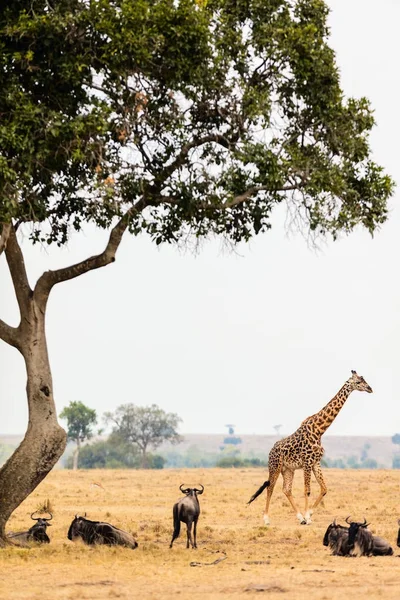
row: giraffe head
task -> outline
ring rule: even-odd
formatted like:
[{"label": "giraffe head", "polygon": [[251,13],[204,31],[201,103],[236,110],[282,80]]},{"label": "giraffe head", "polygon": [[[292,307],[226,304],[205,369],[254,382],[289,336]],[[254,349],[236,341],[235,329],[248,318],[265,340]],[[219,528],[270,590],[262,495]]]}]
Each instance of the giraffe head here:
[{"label": "giraffe head", "polygon": [[351,370],[352,375],[349,380],[349,384],[350,382],[354,390],[365,391],[369,393],[373,392],[372,388],[369,385],[365,380],[363,376],[359,376],[356,372],[357,371]]}]

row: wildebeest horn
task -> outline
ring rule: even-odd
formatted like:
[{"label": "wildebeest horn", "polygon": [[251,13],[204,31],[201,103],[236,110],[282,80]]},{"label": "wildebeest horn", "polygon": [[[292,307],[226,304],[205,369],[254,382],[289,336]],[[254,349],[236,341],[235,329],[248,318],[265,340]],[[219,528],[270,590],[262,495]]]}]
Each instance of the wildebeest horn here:
[{"label": "wildebeest horn", "polygon": [[53,516],[52,513],[48,512],[48,514],[51,516],[47,518],[43,517],[43,519],[47,521],[52,520]]},{"label": "wildebeest horn", "polygon": [[347,516],[349,517],[346,517],[345,522],[346,520],[346,523],[350,524],[349,520],[351,515]]},{"label": "wildebeest horn", "polygon": [[336,526],[337,525],[336,522],[336,516],[333,521],[333,525]]},{"label": "wildebeest horn", "polygon": [[182,489],[183,488],[183,484],[181,484],[179,488],[182,493],[185,493],[185,491],[186,490]]},{"label": "wildebeest horn", "polygon": [[38,511],[34,511],[31,515],[31,519],[34,520],[39,520],[40,518],[41,517],[35,518],[32,516]]},{"label": "wildebeest horn", "polygon": [[366,520],[364,516],[364,524],[363,522],[362,527],[364,527],[364,528],[368,526],[369,524]]},{"label": "wildebeest horn", "polygon": [[202,489],[200,490],[196,488],[194,488],[194,492],[195,490],[198,494],[202,494],[204,490],[204,486],[202,484],[198,484],[200,485]]}]

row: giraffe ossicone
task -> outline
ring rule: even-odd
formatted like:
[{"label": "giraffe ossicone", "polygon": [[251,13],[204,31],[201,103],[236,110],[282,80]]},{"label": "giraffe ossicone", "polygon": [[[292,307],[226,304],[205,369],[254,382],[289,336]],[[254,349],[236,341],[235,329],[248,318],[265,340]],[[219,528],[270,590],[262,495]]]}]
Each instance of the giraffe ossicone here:
[{"label": "giraffe ossicone", "polygon": [[[320,463],[324,450],[321,444],[321,437],[329,427],[338,414],[352,391],[356,390],[372,393],[372,389],[362,376],[358,375],[353,369],[350,377],[330,402],[317,413],[305,419],[293,434],[275,443],[269,454],[269,478],[253,495],[247,504],[253,502],[267,487],[267,497],[264,515],[264,525],[270,525],[269,510],[270,502],[277,479],[282,473],[283,481],[283,490],[301,524],[310,524],[313,511],[321,501],[327,492],[327,488],[324,480]],[[304,518],[295,502],[292,492],[294,473],[298,469],[304,469],[304,493],[305,499]],[[312,471],[320,487],[320,492],[313,505],[309,508],[309,498],[311,490],[311,473]]]}]

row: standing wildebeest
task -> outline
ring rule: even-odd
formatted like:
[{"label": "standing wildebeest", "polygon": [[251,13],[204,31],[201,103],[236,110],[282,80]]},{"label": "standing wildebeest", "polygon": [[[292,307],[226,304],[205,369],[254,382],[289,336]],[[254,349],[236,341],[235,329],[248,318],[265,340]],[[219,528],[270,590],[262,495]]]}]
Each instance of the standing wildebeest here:
[{"label": "standing wildebeest", "polygon": [[330,547],[332,551],[332,555],[342,556],[346,556],[350,555],[350,549],[348,540],[349,534],[348,527],[340,525],[336,523],[336,519],[328,526],[323,539],[323,545]]},{"label": "standing wildebeest", "polygon": [[88,545],[102,544],[107,545],[120,545],[128,547],[132,549],[136,549],[138,544],[131,534],[124,531],[108,523],[92,521],[80,516],[76,515],[71,524],[68,531],[68,539],[74,541],[80,538]]},{"label": "standing wildebeest", "polygon": [[349,531],[348,542],[351,555],[368,556],[380,556],[393,555],[393,550],[389,543],[379,536],[375,536],[367,529],[368,524],[365,518],[363,523],[357,522],[350,522],[347,516],[346,521],[349,525]]},{"label": "standing wildebeest", "polygon": [[47,518],[42,517],[36,518],[33,517],[36,511],[31,514],[31,519],[37,522],[27,531],[15,533],[11,532],[7,534],[9,538],[21,543],[25,543],[29,541],[33,541],[41,543],[50,543],[50,539],[46,531],[47,527],[52,525],[48,522],[53,518],[51,513],[47,513],[51,516]]},{"label": "standing wildebeest", "polygon": [[[187,548],[189,548],[189,541],[193,548],[197,548],[196,538],[197,528],[197,523],[200,513],[200,507],[197,495],[202,494],[204,490],[204,486],[200,484],[202,489],[190,488],[182,489],[182,484],[179,489],[186,496],[176,502],[173,508],[173,519],[174,529],[170,547],[171,549],[175,539],[179,537],[180,533],[180,521],[186,523],[187,527]],[[193,541],[191,533],[192,525],[194,525],[193,530]]]}]

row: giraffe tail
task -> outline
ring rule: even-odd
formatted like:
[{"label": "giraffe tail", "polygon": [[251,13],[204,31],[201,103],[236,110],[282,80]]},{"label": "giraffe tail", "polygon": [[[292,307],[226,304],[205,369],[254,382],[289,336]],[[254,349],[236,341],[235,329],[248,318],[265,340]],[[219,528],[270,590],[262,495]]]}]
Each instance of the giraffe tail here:
[{"label": "giraffe tail", "polygon": [[265,481],[261,487],[254,493],[250,499],[247,504],[249,504],[253,502],[264,490],[265,489],[270,485],[270,481],[268,480],[269,481]]}]

